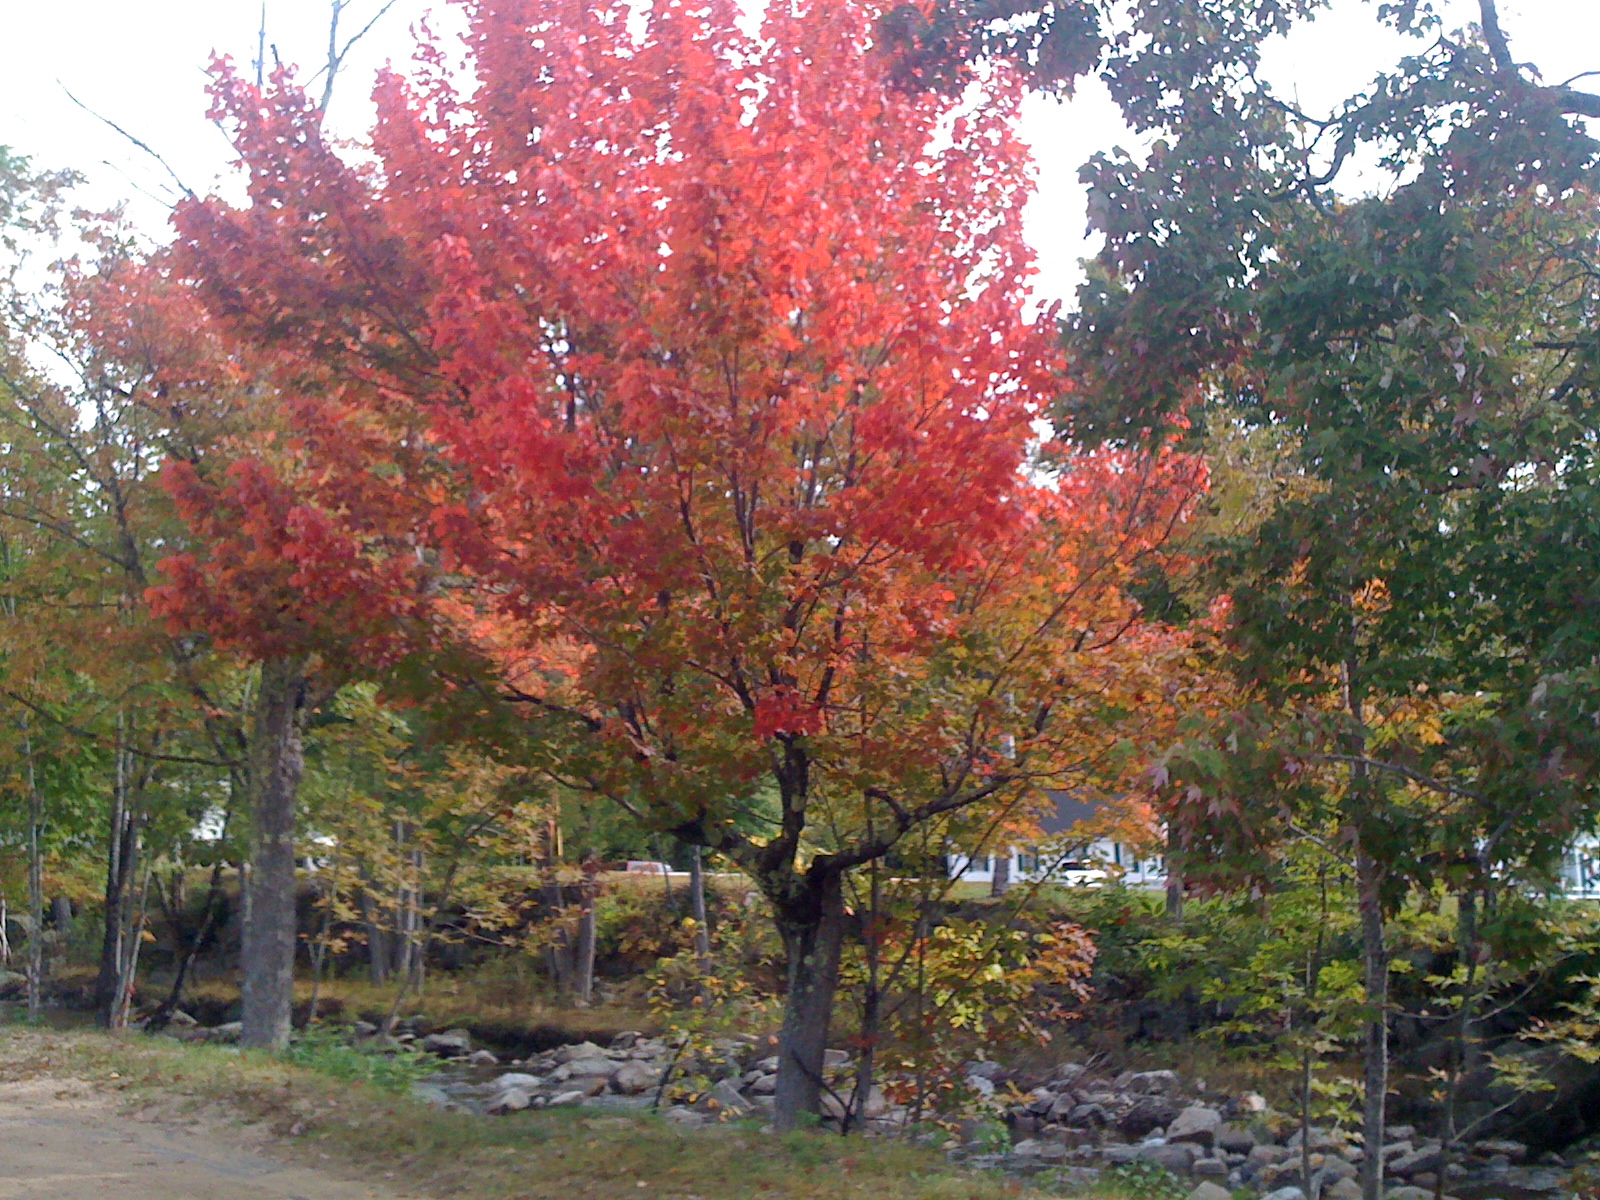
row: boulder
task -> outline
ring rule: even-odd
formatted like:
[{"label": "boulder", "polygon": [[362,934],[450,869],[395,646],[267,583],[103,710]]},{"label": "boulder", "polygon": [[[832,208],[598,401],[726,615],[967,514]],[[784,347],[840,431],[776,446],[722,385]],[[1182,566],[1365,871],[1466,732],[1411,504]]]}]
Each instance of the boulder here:
[{"label": "boulder", "polygon": [[714,1085],[709,1092],[701,1097],[698,1106],[713,1112],[730,1112],[736,1115],[742,1115],[750,1110],[751,1105],[742,1095],[736,1083],[730,1079],[725,1079]]},{"label": "boulder", "polygon": [[491,1086],[498,1089],[509,1089],[516,1088],[531,1091],[541,1085],[543,1081],[540,1077],[531,1074],[512,1072],[498,1076],[493,1082]]},{"label": "boulder", "polygon": [[1406,1186],[1402,1185],[1388,1189],[1386,1193],[1386,1200],[1432,1200],[1434,1194],[1431,1190],[1413,1186]]},{"label": "boulder", "polygon": [[1180,1081],[1176,1072],[1169,1070],[1152,1071],[1128,1073],[1118,1079],[1119,1086],[1132,1094],[1171,1095],[1179,1090]]},{"label": "boulder", "polygon": [[1361,1200],[1362,1193],[1360,1185],[1354,1179],[1342,1178],[1324,1187],[1321,1194],[1323,1200]]},{"label": "boulder", "polygon": [[567,1064],[577,1059],[594,1058],[604,1058],[605,1052],[601,1047],[591,1042],[586,1041],[573,1045],[567,1045],[557,1048],[552,1057],[555,1064],[562,1065]]},{"label": "boulder", "polygon": [[529,1092],[513,1087],[500,1092],[485,1109],[489,1114],[502,1115],[512,1112],[525,1110],[531,1106],[532,1098]]},{"label": "boulder", "polygon": [[1401,1178],[1405,1178],[1427,1172],[1436,1171],[1443,1162],[1443,1154],[1440,1147],[1433,1145],[1419,1148],[1409,1153],[1397,1156],[1387,1163],[1385,1169],[1388,1174]]},{"label": "boulder", "polygon": [[1176,1174],[1187,1174],[1200,1154],[1192,1143],[1181,1142],[1179,1143],[1148,1144],[1137,1147],[1136,1158],[1164,1168]]},{"label": "boulder", "polygon": [[448,1057],[468,1055],[471,1051],[471,1039],[468,1031],[461,1028],[454,1028],[441,1033],[430,1034],[422,1039],[421,1049],[426,1052]]},{"label": "boulder", "polygon": [[752,1095],[759,1097],[769,1097],[775,1094],[777,1078],[775,1074],[763,1074],[748,1086]]},{"label": "boulder", "polygon": [[709,1119],[705,1114],[683,1107],[673,1107],[668,1109],[662,1114],[663,1120],[675,1125],[682,1127],[692,1128],[706,1124]]},{"label": "boulder", "polygon": [[969,1079],[976,1077],[985,1079],[992,1083],[998,1082],[1004,1078],[1006,1073],[1003,1067],[997,1063],[985,1060],[979,1060],[967,1063],[965,1073]]},{"label": "boulder", "polygon": [[1161,1096],[1148,1095],[1139,1097],[1117,1121],[1117,1127],[1123,1135],[1132,1138],[1142,1138],[1157,1128],[1164,1128],[1179,1116],[1178,1106]]},{"label": "boulder", "polygon": [[622,1064],[611,1076],[611,1085],[617,1092],[629,1095],[636,1095],[659,1087],[663,1072],[654,1066],[640,1061],[629,1061]]},{"label": "boulder", "polygon": [[182,1028],[196,1028],[199,1023],[193,1016],[180,1009],[173,1009],[169,1014],[167,1020],[170,1026]]},{"label": "boulder", "polygon": [[1233,1200],[1232,1194],[1227,1188],[1209,1180],[1205,1180],[1199,1184],[1189,1193],[1188,1200]]},{"label": "boulder", "polygon": [[235,1021],[222,1024],[205,1031],[207,1040],[225,1043],[237,1042],[242,1034],[242,1023]]},{"label": "boulder", "polygon": [[498,1057],[490,1051],[481,1049],[472,1053],[468,1058],[469,1065],[480,1067],[491,1067],[500,1065]]},{"label": "boulder", "polygon": [[1279,1164],[1284,1162],[1290,1158],[1291,1152],[1285,1147],[1268,1144],[1258,1144],[1247,1151],[1247,1163],[1259,1167]]},{"label": "boulder", "polygon": [[631,1050],[644,1036],[636,1031],[623,1031],[614,1035],[608,1044],[608,1049],[615,1050]]},{"label": "boulder", "polygon": [[1073,1062],[1059,1064],[1050,1076],[1052,1082],[1063,1087],[1069,1087],[1074,1084],[1087,1073],[1088,1068],[1084,1064]]},{"label": "boulder", "polygon": [[1503,1156],[1514,1164],[1526,1159],[1528,1148],[1525,1143],[1511,1139],[1500,1138],[1480,1141],[1473,1144],[1471,1148],[1474,1153],[1485,1158]]},{"label": "boulder", "polygon": [[1110,1123],[1109,1112],[1100,1104],[1076,1104],[1068,1110],[1064,1118],[1057,1118],[1069,1127],[1076,1129],[1096,1129],[1103,1128]]},{"label": "boulder", "polygon": [[1304,1190],[1297,1186],[1286,1186],[1274,1190],[1264,1195],[1260,1200],[1305,1200]]},{"label": "boulder", "polygon": [[1191,1142],[1204,1147],[1211,1147],[1222,1122],[1221,1114],[1216,1109],[1196,1105],[1183,1108],[1168,1125],[1166,1135],[1168,1142]]},{"label": "boulder", "polygon": [[847,1051],[839,1049],[827,1049],[824,1053],[824,1069],[847,1066],[850,1062],[850,1057]]},{"label": "boulder", "polygon": [[1224,1152],[1247,1155],[1256,1146],[1256,1139],[1253,1133],[1248,1130],[1226,1125],[1222,1125],[1216,1132],[1213,1143]]},{"label": "boulder", "polygon": [[550,1107],[575,1105],[581,1104],[586,1097],[586,1092],[580,1088],[559,1093],[552,1096],[549,1101]]},{"label": "boulder", "polygon": [[1226,1179],[1229,1173],[1229,1167],[1226,1161],[1219,1157],[1203,1157],[1195,1161],[1191,1169],[1196,1176],[1207,1178]]},{"label": "boulder", "polygon": [[975,1094],[985,1098],[992,1096],[996,1089],[995,1084],[987,1077],[980,1075],[969,1075],[965,1079],[966,1084]]},{"label": "boulder", "polygon": [[607,1079],[620,1069],[618,1062],[605,1057],[583,1057],[570,1059],[564,1066],[568,1078],[574,1080],[597,1078]]}]

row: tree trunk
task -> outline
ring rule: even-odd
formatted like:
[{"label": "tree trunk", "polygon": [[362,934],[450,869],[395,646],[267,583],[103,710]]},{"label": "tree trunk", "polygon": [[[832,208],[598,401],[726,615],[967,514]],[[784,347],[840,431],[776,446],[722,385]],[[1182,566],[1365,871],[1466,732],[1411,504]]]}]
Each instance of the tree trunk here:
[{"label": "tree trunk", "polygon": [[112,1028],[117,1010],[116,996],[124,953],[123,941],[128,919],[127,906],[131,880],[134,830],[128,803],[128,778],[123,717],[119,712],[117,723],[117,738],[114,750],[113,792],[108,836],[103,935],[96,989],[97,1022],[104,1028]]},{"label": "tree trunk", "polygon": [[1365,1033],[1363,1140],[1364,1148],[1360,1180],[1364,1200],[1384,1200],[1382,1150],[1384,1144],[1386,1098],[1388,1074],[1388,959],[1381,892],[1382,872],[1363,844],[1357,847],[1356,864],[1366,1007],[1368,1011]]},{"label": "tree trunk", "polygon": [[380,986],[387,982],[391,955],[388,932],[382,924],[382,906],[374,899],[371,888],[372,879],[368,868],[363,863],[360,870],[361,880],[359,903],[366,931],[370,978],[372,983]]},{"label": "tree trunk", "polygon": [[580,910],[575,959],[575,992],[577,1004],[587,1007],[592,1001],[596,944],[596,894],[597,886],[592,879],[586,879],[580,886]]},{"label": "tree trunk", "polygon": [[697,844],[691,847],[690,872],[689,884],[692,916],[695,922],[695,948],[699,963],[699,969],[703,973],[709,969],[711,952],[704,880],[702,847]]},{"label": "tree trunk", "polygon": [[1172,920],[1181,920],[1183,916],[1185,886],[1181,850],[1176,837],[1169,831],[1165,859],[1167,880],[1166,891],[1166,913]]},{"label": "tree trunk", "polygon": [[249,905],[243,940],[243,1001],[241,1043],[245,1047],[278,1048],[286,1044],[290,1030],[296,927],[295,830],[297,795],[304,767],[302,739],[306,693],[305,664],[298,658],[280,658],[264,661],[251,734],[251,772],[252,864]]},{"label": "tree trunk", "polygon": [[787,954],[787,992],[779,1043],[779,1065],[774,1098],[774,1125],[780,1132],[796,1128],[807,1115],[818,1112],[822,1088],[825,1057],[845,929],[842,878],[835,872],[824,872],[820,878],[807,880],[809,896],[778,914],[778,923]]},{"label": "tree trunk", "polygon": [[26,994],[27,1012],[30,1019],[37,1019],[40,1014],[43,967],[44,912],[41,839],[43,818],[42,801],[37,785],[30,735],[24,717],[24,735],[23,740],[29,808],[28,833],[28,886],[30,919],[26,979]]},{"label": "tree trunk", "polygon": [[990,893],[991,898],[1000,898],[1007,894],[1011,887],[1011,864],[1012,858],[1011,847],[1003,847],[995,857],[995,863],[991,878]]}]

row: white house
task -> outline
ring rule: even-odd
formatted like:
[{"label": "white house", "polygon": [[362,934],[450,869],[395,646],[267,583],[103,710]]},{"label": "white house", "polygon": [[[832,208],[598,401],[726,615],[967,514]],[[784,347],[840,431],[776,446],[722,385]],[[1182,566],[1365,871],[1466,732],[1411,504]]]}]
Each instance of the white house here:
[{"label": "white house", "polygon": [[[1009,879],[1013,882],[1047,880],[1067,886],[1099,886],[1111,880],[1120,880],[1125,886],[1155,890],[1165,889],[1167,881],[1163,857],[1141,857],[1130,847],[1107,838],[1075,843],[1071,831],[1095,815],[1097,806],[1062,793],[1051,793],[1056,802],[1056,810],[1040,821],[1043,837],[1034,845],[1009,847]],[[999,854],[973,856],[956,853],[947,857],[951,877],[978,883],[992,883]]]}]

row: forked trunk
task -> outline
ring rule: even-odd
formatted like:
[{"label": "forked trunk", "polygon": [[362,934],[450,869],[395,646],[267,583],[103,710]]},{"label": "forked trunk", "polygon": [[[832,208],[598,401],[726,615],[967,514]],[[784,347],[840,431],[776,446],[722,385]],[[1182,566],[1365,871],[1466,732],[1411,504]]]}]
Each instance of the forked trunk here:
[{"label": "forked trunk", "polygon": [[829,871],[816,881],[809,902],[779,913],[778,922],[787,956],[787,992],[779,1045],[779,1063],[774,1100],[774,1126],[781,1131],[798,1127],[808,1114],[818,1113],[822,1090],[825,1054],[838,979],[845,924],[841,875]]},{"label": "forked trunk", "polygon": [[306,686],[304,662],[293,657],[264,661],[251,738],[252,863],[249,904],[244,932],[241,1045],[272,1049],[286,1045],[290,1030],[296,930],[295,829],[297,795],[304,767],[302,740]]}]

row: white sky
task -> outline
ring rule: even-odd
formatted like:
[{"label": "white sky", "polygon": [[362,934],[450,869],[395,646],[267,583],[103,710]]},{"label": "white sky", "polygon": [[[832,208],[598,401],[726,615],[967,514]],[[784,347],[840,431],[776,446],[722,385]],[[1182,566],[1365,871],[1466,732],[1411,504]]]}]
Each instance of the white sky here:
[{"label": "white sky", "polygon": [[[206,121],[205,66],[214,50],[248,64],[255,56],[260,0],[0,0],[0,143],[32,157],[38,167],[73,167],[90,176],[83,200],[99,208],[127,200],[131,218],[154,239],[165,237],[165,202],[174,195],[161,168],[68,99],[67,92],[160,151],[191,189],[210,191],[228,168],[230,149],[220,132]],[[1103,88],[1088,86],[1070,103],[1030,100],[1023,121],[1039,163],[1040,189],[1027,214],[1028,235],[1040,257],[1040,295],[1068,299],[1079,276],[1078,260],[1092,249],[1084,239],[1085,199],[1076,171],[1093,151],[1130,140]],[[1333,0],[1332,11],[1272,48],[1263,73],[1313,111],[1324,108],[1418,45],[1382,31],[1369,0]],[[1518,60],[1536,62],[1552,83],[1600,66],[1600,0],[1501,0],[1502,21]],[[445,0],[399,0],[352,53],[330,109],[329,124],[339,136],[359,137],[372,114],[366,95],[374,70],[386,60],[407,61],[413,21],[432,11],[436,28],[452,29],[455,17]],[[267,35],[285,62],[315,65],[325,60],[328,0],[267,0]],[[343,19],[346,32],[357,30],[381,7],[381,0],[353,0]],[[1447,26],[1462,25],[1476,15],[1476,0],[1441,0]]]}]

